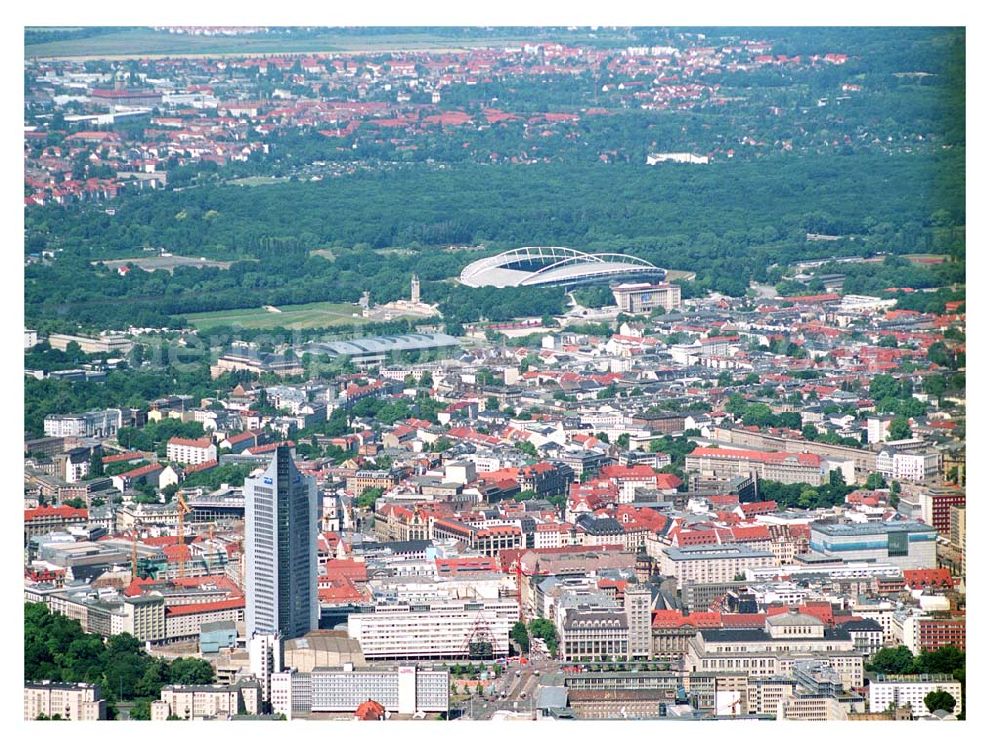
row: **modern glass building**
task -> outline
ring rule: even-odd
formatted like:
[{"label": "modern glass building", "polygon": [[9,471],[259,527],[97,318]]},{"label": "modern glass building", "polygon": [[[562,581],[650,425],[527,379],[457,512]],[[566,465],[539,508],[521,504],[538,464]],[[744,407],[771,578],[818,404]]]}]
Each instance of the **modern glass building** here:
[{"label": "modern glass building", "polygon": [[317,488],[314,478],[302,475],[294,465],[292,447],[280,446],[275,452],[267,469],[257,477],[247,478],[244,484],[246,523],[245,551],[247,604],[246,611],[246,629],[248,637],[258,633],[278,633],[285,638],[299,637],[318,627],[317,564]]}]

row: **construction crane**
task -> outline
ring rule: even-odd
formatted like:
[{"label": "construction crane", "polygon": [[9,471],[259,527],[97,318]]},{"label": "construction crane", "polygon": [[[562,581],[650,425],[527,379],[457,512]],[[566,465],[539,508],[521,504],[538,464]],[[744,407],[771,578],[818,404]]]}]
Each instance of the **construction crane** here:
[{"label": "construction crane", "polygon": [[[177,538],[179,547],[185,547],[184,530],[184,519],[185,515],[191,513],[191,509],[182,495],[178,492],[176,496],[177,510]],[[186,566],[186,562],[184,554],[185,550],[179,548],[179,560],[178,577],[185,578]]]}]

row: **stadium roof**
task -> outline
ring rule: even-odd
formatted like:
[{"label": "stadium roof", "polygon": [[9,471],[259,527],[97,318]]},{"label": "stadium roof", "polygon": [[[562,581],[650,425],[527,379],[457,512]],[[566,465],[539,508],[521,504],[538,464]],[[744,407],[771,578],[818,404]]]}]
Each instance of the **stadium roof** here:
[{"label": "stadium roof", "polygon": [[418,351],[459,345],[459,341],[452,336],[440,333],[414,333],[403,335],[393,336],[367,337],[344,341],[316,342],[308,344],[304,350],[313,353],[326,353],[332,356],[357,356],[405,351]]},{"label": "stadium roof", "polygon": [[613,280],[646,281],[661,282],[667,273],[644,260],[629,255],[614,253],[586,253],[575,249],[562,247],[521,247],[469,263],[461,273],[459,281],[466,286],[475,287],[559,286],[568,287]]}]

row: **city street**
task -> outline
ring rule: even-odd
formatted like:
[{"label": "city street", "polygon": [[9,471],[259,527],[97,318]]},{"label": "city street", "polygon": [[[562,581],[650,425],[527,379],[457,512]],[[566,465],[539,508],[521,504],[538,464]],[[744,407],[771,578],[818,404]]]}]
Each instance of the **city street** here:
[{"label": "city street", "polygon": [[560,661],[551,659],[545,654],[533,649],[531,653],[525,657],[527,662],[522,665],[518,656],[512,657],[503,673],[493,683],[495,693],[480,698],[475,696],[461,705],[463,719],[488,720],[499,710],[504,710],[520,712],[534,710],[534,696],[541,676],[558,670],[563,665]]}]

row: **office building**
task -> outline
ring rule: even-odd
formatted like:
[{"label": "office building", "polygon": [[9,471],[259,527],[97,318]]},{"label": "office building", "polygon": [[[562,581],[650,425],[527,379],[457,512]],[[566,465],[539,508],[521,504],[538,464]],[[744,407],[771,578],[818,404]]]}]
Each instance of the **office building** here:
[{"label": "office building", "polygon": [[899,522],[876,522],[860,524],[836,524],[814,523],[811,528],[810,545],[811,550],[823,557],[836,558],[844,562],[859,561],[892,565],[903,569],[936,568],[936,549],[937,529],[919,522],[903,521]]},{"label": "office building", "polygon": [[717,448],[697,447],[685,459],[685,469],[702,480],[727,480],[737,476],[756,475],[757,479],[772,480],[786,484],[803,483],[818,486],[822,481],[822,463],[820,455],[805,453],[755,451]]},{"label": "office building", "polygon": [[650,313],[656,308],[662,308],[669,312],[680,307],[681,303],[681,291],[679,286],[665,283],[658,284],[644,283],[635,284],[620,284],[611,288],[616,304],[623,311],[629,313]]},{"label": "office building", "polygon": [[278,446],[268,467],[259,476],[247,478],[244,484],[246,523],[246,629],[248,638],[259,633],[277,633],[286,638],[299,637],[318,626],[317,565],[317,488],[314,478],[302,475],[294,465],[292,447]]},{"label": "office building", "polygon": [[422,667],[411,665],[368,667],[357,671],[351,664],[346,664],[343,669],[317,668],[308,673],[300,673],[294,670],[274,675],[272,708],[276,714],[284,714],[289,719],[315,713],[353,712],[364,702],[371,700],[381,704],[389,713],[406,715],[447,712],[449,705],[450,672],[447,667]]},{"label": "office building", "polygon": [[561,643],[560,654],[567,661],[588,661],[601,658],[623,660],[627,658],[629,649],[629,630],[628,617],[623,609],[610,609],[582,606],[578,609],[567,609],[561,625],[560,639]]},{"label": "office building", "polygon": [[744,575],[749,570],[776,566],[776,558],[770,551],[756,550],[746,545],[738,544],[721,545],[717,544],[695,545],[680,547],[665,547],[651,540],[647,540],[647,549],[658,561],[662,577],[676,577],[678,588],[682,589],[689,584],[717,583],[737,580],[737,576]]},{"label": "office building", "polygon": [[651,657],[652,633],[651,593],[644,585],[630,584],[624,592],[624,607],[628,623],[628,655],[630,659],[647,659]]},{"label": "office building", "polygon": [[700,629],[690,641],[685,660],[685,670],[690,673],[699,672],[742,672],[751,677],[788,676],[792,674],[796,662],[804,660],[822,661],[832,667],[839,675],[844,686],[850,688],[861,688],[863,681],[863,653],[855,649],[853,638],[845,629],[828,629],[820,619],[791,609],[788,613],[766,617],[764,629]]},{"label": "office building", "polygon": [[410,604],[376,604],[373,612],[351,614],[348,618],[348,636],[359,643],[367,660],[471,659],[490,660],[507,655],[509,648],[509,634],[520,613],[515,599],[499,598],[480,601],[442,600]]},{"label": "office building", "polygon": [[56,350],[66,351],[71,343],[77,344],[82,352],[88,354],[102,353],[127,355],[135,344],[123,335],[103,335],[95,338],[93,337],[54,333],[48,336],[49,345]]}]

